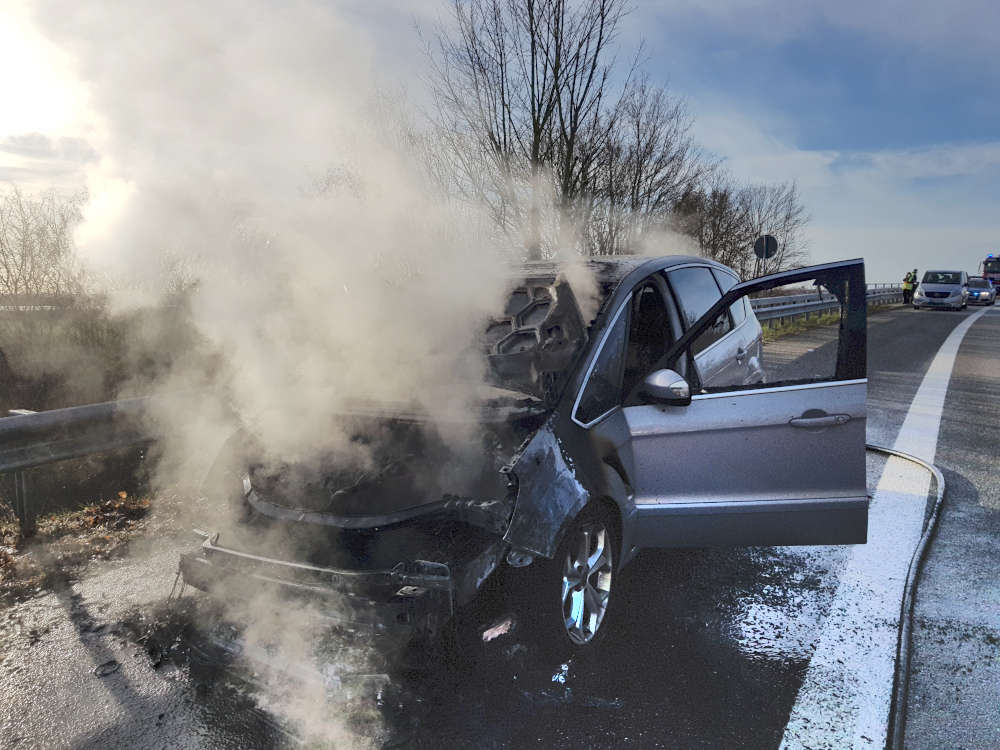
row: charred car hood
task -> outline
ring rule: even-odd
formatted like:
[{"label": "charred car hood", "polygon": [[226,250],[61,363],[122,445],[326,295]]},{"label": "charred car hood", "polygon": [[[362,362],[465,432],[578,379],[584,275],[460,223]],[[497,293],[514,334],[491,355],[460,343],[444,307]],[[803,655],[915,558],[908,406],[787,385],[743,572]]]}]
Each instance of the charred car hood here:
[{"label": "charred car hood", "polygon": [[369,528],[385,526],[437,512],[452,517],[465,517],[477,526],[498,527],[508,518],[513,500],[504,470],[523,443],[538,429],[550,412],[536,400],[527,398],[484,403],[473,421],[453,424],[412,411],[378,405],[357,408],[342,418],[351,440],[364,456],[364,461],[348,460],[332,451],[301,462],[250,463],[242,484],[246,503],[257,513],[276,519],[346,528]]},{"label": "charred car hood", "polygon": [[[544,273],[524,278],[513,287],[501,315],[490,320],[482,342],[487,363],[486,384],[480,384],[478,408],[464,415],[465,425],[448,424],[450,418],[389,404],[356,404],[338,420],[337,431],[348,430],[351,449],[359,448],[365,460],[349,460],[358,450],[325,453],[304,462],[251,461],[242,482],[246,501],[258,513],[274,518],[348,528],[370,528],[403,521],[441,509],[453,517],[461,513],[481,514],[486,507],[508,519],[514,500],[504,468],[551,413],[588,338],[588,330],[567,280]],[[256,444],[267,445],[267,440],[260,436]]]}]

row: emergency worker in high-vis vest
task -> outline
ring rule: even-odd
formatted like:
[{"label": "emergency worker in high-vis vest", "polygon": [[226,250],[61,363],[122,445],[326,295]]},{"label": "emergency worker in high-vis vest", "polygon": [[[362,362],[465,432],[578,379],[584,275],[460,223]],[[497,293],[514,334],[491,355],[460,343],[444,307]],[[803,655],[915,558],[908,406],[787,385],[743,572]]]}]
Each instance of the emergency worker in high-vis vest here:
[{"label": "emergency worker in high-vis vest", "polygon": [[912,272],[907,272],[904,277],[902,284],[903,294],[903,300],[904,304],[911,304],[914,280]]}]

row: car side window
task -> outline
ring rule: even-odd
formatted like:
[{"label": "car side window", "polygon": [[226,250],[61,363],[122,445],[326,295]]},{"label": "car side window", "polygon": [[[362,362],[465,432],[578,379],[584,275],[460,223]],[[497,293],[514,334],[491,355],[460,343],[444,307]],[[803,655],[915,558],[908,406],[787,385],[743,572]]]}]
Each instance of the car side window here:
[{"label": "car side window", "polygon": [[[696,322],[721,298],[721,292],[710,269],[706,267],[688,267],[668,272],[667,276],[675,298],[680,308],[685,330]],[[691,352],[695,356],[732,330],[733,326],[728,314],[724,312],[692,343]]]},{"label": "car side window", "polygon": [[[830,271],[807,269],[781,274],[788,282],[783,284],[765,279],[746,285],[742,298],[746,303],[747,322],[735,336],[734,345],[718,352],[711,370],[698,368],[688,379],[694,393],[708,394],[765,387],[805,385],[863,378],[865,371],[865,318],[863,270],[846,268]],[[699,334],[683,348],[667,352],[667,364],[685,359],[703,334]],[[705,314],[691,333],[710,332],[712,322]]]},{"label": "car side window", "polygon": [[[745,300],[741,298],[732,304],[729,309],[734,329],[739,326],[744,322],[746,316]],[[711,270],[723,294],[738,282],[737,278],[731,274],[717,269]]]},{"label": "car side window", "polygon": [[673,339],[669,315],[664,297],[660,290],[663,285],[662,280],[651,278],[639,285],[632,297],[630,322],[624,357],[624,379],[622,394],[626,399],[640,381],[651,372],[665,354]]},{"label": "car side window", "polygon": [[626,334],[629,317],[629,302],[626,302],[620,309],[605,339],[585,385],[576,408],[574,416],[579,423],[587,425],[617,406],[620,402]]}]

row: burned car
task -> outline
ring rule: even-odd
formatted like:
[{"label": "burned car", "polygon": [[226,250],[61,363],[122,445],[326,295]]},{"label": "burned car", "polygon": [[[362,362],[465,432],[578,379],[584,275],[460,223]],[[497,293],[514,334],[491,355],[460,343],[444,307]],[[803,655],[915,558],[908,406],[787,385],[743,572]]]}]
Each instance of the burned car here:
[{"label": "burned car", "polygon": [[[224,538],[211,532],[197,552],[181,557],[185,582],[222,596],[249,597],[267,588],[290,602],[302,597],[323,616],[376,632],[432,637],[496,574],[509,574],[529,602],[519,623],[541,641],[567,650],[589,647],[608,631],[619,573],[642,548],[865,543],[868,507],[865,482],[866,306],[863,261],[853,260],[802,268],[742,283],[730,268],[701,258],[674,257],[589,260],[602,297],[594,320],[584,320],[573,293],[555,265],[532,263],[521,269],[504,311],[486,327],[484,338],[493,389],[484,395],[478,416],[481,462],[461,467],[426,415],[372,405],[343,416],[359,440],[368,441],[376,460],[364,470],[338,468],[335,455],[320,467],[257,467],[244,456],[249,436],[236,434],[228,445],[231,467],[224,473],[230,501],[240,506],[244,521]],[[764,334],[751,300],[783,288],[827,290],[840,302],[840,315],[822,346]]]}]

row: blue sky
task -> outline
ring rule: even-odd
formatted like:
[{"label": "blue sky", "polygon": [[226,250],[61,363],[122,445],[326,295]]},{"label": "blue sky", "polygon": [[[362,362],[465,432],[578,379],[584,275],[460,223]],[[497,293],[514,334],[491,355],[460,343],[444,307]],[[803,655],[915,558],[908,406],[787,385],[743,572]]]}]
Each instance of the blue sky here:
[{"label": "blue sky", "polygon": [[[796,181],[811,219],[806,235],[813,262],[864,255],[870,281],[896,280],[907,267],[954,266],[974,271],[986,252],[1000,250],[1000,4],[994,0],[882,0],[825,2],[766,0],[636,0],[619,37],[624,60],[644,40],[648,73],[687,101],[695,122],[693,134],[738,180],[760,182]],[[99,162],[99,113],[91,112],[72,58],[32,30],[47,13],[58,13],[60,0],[13,0],[12,11],[0,10],[0,67],[6,74],[7,101],[19,105],[0,112],[0,178],[38,187],[71,183]],[[449,0],[341,0],[330,3],[371,50],[373,68],[388,85],[408,89],[414,101],[421,101],[423,54],[413,27],[448,13]]]},{"label": "blue sky", "polygon": [[690,103],[696,137],[723,160],[736,178],[752,181],[797,180],[812,220],[807,235],[814,262],[862,254],[867,260],[869,280],[890,281],[907,268],[952,265],[974,271],[986,252],[1000,250],[1000,33],[1000,2],[883,2],[795,3],[772,0],[717,0],[710,2],[637,2],[623,41],[646,40],[649,69]]},{"label": "blue sky", "polygon": [[[981,57],[939,47],[934,41],[946,42],[948,37],[925,41],[886,34],[877,28],[861,29],[835,23],[832,17],[817,15],[777,36],[754,33],[738,23],[720,24],[713,14],[691,10],[674,13],[657,11],[655,25],[645,27],[651,66],[667,75],[677,88],[697,97],[705,95],[728,99],[732,106],[773,113],[796,122],[796,146],[809,149],[855,149],[912,148],[940,142],[996,139],[1000,117],[997,70],[993,49]],[[754,12],[780,14],[779,6]],[[997,32],[1000,36],[1000,21],[993,12]]]}]

